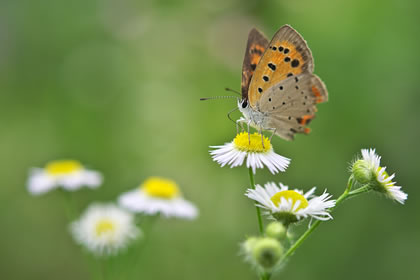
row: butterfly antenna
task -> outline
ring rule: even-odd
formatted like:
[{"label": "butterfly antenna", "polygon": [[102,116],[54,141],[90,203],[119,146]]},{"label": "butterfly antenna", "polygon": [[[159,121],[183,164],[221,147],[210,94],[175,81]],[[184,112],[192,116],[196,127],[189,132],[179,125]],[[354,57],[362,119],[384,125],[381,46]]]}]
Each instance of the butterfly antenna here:
[{"label": "butterfly antenna", "polygon": [[225,88],[226,91],[232,92],[237,94],[241,96],[241,95],[242,94],[237,91],[230,88]]},{"label": "butterfly antenna", "polygon": [[[234,98],[238,98],[234,96],[214,96],[216,97],[212,97],[200,98],[201,101],[215,99],[223,99]],[[241,96],[241,95],[242,94],[237,91],[229,88],[225,88],[226,91],[232,92]]]},{"label": "butterfly antenna", "polygon": [[218,99],[224,99],[235,98],[235,99],[238,97],[234,96],[216,96],[214,97],[210,97],[200,98],[201,101],[207,100]]},{"label": "butterfly antenna", "polygon": [[235,108],[228,112],[227,116],[232,122],[236,124],[236,121],[232,119],[230,115],[232,114],[230,113],[232,113],[237,110],[238,110],[238,107],[235,107]]}]

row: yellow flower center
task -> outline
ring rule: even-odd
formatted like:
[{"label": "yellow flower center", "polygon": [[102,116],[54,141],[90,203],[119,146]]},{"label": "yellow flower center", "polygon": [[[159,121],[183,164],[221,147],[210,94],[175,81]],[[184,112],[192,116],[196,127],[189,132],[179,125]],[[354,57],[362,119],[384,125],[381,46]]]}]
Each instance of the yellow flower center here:
[{"label": "yellow flower center", "polygon": [[[271,143],[269,139],[267,137],[263,136],[263,140],[262,139],[261,134],[257,133],[250,134],[250,135],[246,132],[242,132],[236,136],[233,142],[236,148],[242,151],[249,152],[253,152],[264,153],[269,151],[271,147]],[[263,147],[263,142],[264,140],[264,145]]]},{"label": "yellow flower center", "polygon": [[174,181],[162,178],[156,177],[150,177],[142,184],[141,189],[145,191],[148,195],[155,197],[166,199],[171,199],[179,195],[180,191],[177,184]]},{"label": "yellow flower center", "polygon": [[297,192],[292,190],[285,190],[277,193],[271,197],[271,201],[278,207],[281,201],[281,197],[288,201],[290,198],[292,201],[294,205],[297,201],[300,201],[300,204],[296,210],[297,211],[305,208],[308,206],[308,202],[304,196]]},{"label": "yellow flower center", "polygon": [[81,163],[75,160],[58,160],[56,161],[52,161],[47,164],[45,168],[46,172],[52,175],[59,175],[68,174],[81,170],[83,166],[82,165]]},{"label": "yellow flower center", "polygon": [[103,219],[96,224],[96,235],[99,236],[111,232],[111,233],[115,231],[115,225],[111,220],[107,219]]}]

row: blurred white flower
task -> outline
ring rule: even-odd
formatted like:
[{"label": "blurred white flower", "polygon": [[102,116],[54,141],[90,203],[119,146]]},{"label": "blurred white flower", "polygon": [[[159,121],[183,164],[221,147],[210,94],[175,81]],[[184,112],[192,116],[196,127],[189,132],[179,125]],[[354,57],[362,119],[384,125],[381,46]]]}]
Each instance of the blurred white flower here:
[{"label": "blurred white flower", "polygon": [[69,191],[77,190],[84,186],[91,188],[96,188],[100,186],[103,180],[102,175],[96,171],[85,169],[81,163],[75,160],[59,160],[50,162],[43,168],[33,168],[29,177],[27,185],[28,190],[31,194],[36,195],[42,194],[59,187]]},{"label": "blurred white flower", "polygon": [[274,182],[264,184],[264,188],[257,184],[255,189],[248,189],[245,195],[259,203],[256,205],[262,208],[268,210],[268,214],[285,225],[296,222],[303,218],[311,217],[320,220],[326,220],[333,218],[327,210],[335,206],[335,200],[329,200],[332,196],[325,192],[320,196],[314,196],[315,187],[304,194],[302,190],[289,190],[288,187],[280,183],[278,187]]},{"label": "blurred white flower", "polygon": [[195,205],[183,198],[178,186],[174,181],[158,177],[150,177],[140,185],[140,187],[122,194],[118,199],[119,205],[133,212],[142,213],[149,215],[154,215],[159,213],[166,217],[175,217],[189,219],[193,219],[197,217],[198,211]]},{"label": "blurred white flower", "polygon": [[100,256],[104,256],[117,254],[120,250],[124,248],[132,241],[141,235],[141,231],[136,227],[133,214],[112,204],[99,204],[95,203],[88,207],[78,220],[72,223],[70,227],[71,232],[76,242],[81,245],[86,247],[90,251],[96,255]]},{"label": "blurred white flower", "polygon": [[[404,204],[408,196],[406,193],[401,190],[401,186],[396,186],[392,180],[395,176],[395,174],[389,175],[386,171],[386,167],[381,167],[380,164],[381,157],[375,153],[375,149],[361,149],[362,158],[354,163],[352,168],[354,176],[360,183],[364,184],[368,183],[372,188],[374,190],[380,192],[384,194],[389,198],[394,200],[402,204]],[[368,174],[365,176],[360,174]]]},{"label": "blurred white flower", "polygon": [[290,163],[290,159],[282,156],[275,153],[271,144],[270,140],[266,137],[258,133],[250,134],[246,132],[241,132],[235,137],[233,141],[220,146],[210,146],[210,148],[215,148],[215,150],[209,151],[213,159],[222,166],[228,165],[232,168],[237,166],[241,166],[246,158],[246,165],[248,169],[250,166],[255,174],[257,168],[263,168],[265,164],[272,174],[274,174],[280,171],[285,171]]}]

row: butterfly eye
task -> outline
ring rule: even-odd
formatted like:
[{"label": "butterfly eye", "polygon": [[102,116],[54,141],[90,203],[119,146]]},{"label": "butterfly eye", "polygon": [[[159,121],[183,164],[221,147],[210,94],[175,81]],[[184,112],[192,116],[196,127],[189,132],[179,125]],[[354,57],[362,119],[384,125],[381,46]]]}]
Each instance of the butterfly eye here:
[{"label": "butterfly eye", "polygon": [[244,100],[242,103],[242,108],[246,108],[248,105],[247,100]]}]

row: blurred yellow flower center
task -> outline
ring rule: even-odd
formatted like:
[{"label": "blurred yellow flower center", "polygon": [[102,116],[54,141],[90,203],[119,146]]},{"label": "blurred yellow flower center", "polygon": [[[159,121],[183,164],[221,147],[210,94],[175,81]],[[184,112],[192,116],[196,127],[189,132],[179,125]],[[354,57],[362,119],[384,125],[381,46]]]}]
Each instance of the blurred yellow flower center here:
[{"label": "blurred yellow flower center", "polygon": [[[270,140],[266,137],[264,136],[262,142],[261,134],[257,133],[250,134],[250,135],[246,132],[242,132],[236,136],[233,142],[236,148],[242,151],[249,152],[257,152],[261,153],[270,151],[271,145]],[[264,140],[264,148],[262,143]]]},{"label": "blurred yellow flower center", "polygon": [[290,199],[292,200],[293,204],[293,205],[298,201],[300,201],[300,205],[297,207],[296,211],[306,208],[308,206],[308,202],[304,196],[297,192],[292,190],[285,190],[277,193],[271,197],[271,201],[278,207],[281,201],[281,197],[288,201]]},{"label": "blurred yellow flower center", "polygon": [[180,191],[177,184],[174,181],[162,178],[156,177],[151,177],[148,179],[142,184],[141,189],[145,191],[148,195],[155,197],[167,199],[171,199],[179,195]]},{"label": "blurred yellow flower center", "polygon": [[115,225],[112,221],[107,219],[103,219],[96,224],[96,235],[99,236],[100,236],[107,233],[112,232],[115,230]]},{"label": "blurred yellow flower center", "polygon": [[69,174],[78,171],[82,169],[82,165],[80,162],[73,160],[56,160],[58,161],[53,161],[47,164],[45,170],[46,168],[47,173],[51,174],[52,175]]}]

